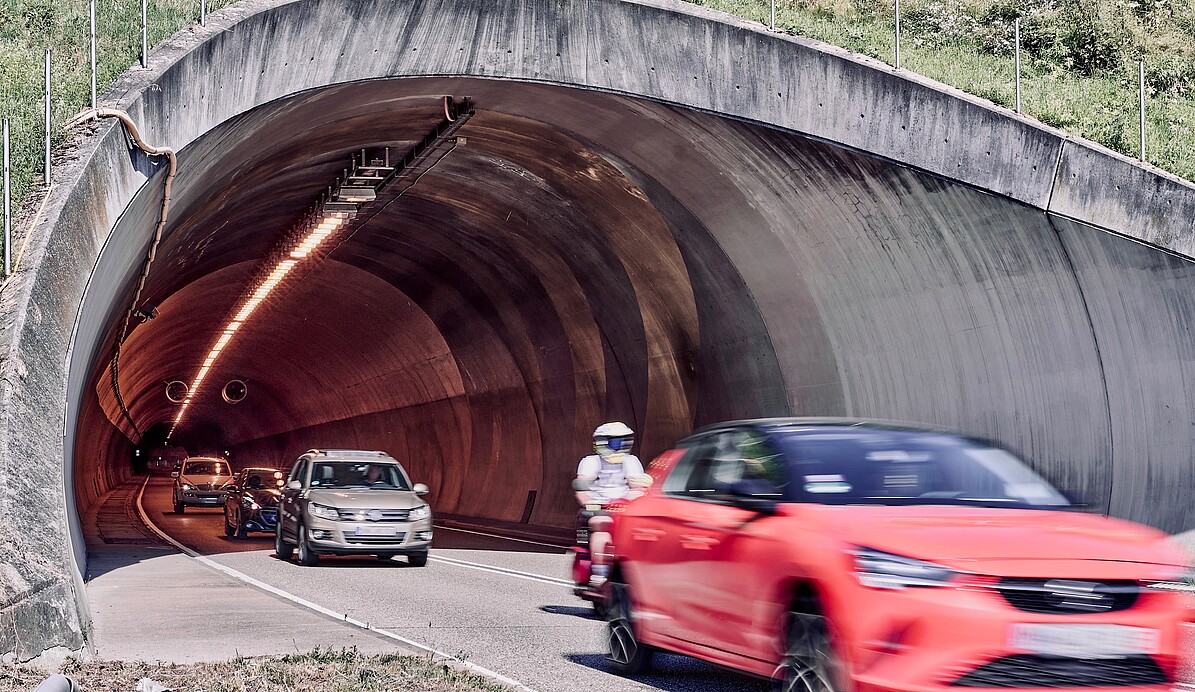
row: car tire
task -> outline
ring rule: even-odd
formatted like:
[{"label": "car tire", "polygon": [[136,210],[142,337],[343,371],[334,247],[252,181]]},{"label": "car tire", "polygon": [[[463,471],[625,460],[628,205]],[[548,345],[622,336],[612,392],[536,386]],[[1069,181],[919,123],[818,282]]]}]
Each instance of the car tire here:
[{"label": "car tire", "polygon": [[606,608],[608,643],[607,663],[614,672],[620,675],[634,675],[642,672],[648,668],[654,651],[653,647],[642,643],[638,638],[634,629],[633,602],[630,586],[622,581],[611,581],[610,598]]},{"label": "car tire", "polygon": [[773,679],[773,689],[782,692],[797,690],[812,692],[850,692],[851,686],[844,663],[837,653],[833,627],[815,596],[806,595],[797,599],[786,615],[783,636],[785,650]]},{"label": "car tire", "polygon": [[179,514],[183,514],[185,511],[185,504],[179,500],[175,500],[173,510],[174,508],[174,513]]},{"label": "car tire", "polygon": [[297,548],[298,552],[298,563],[304,566],[314,566],[319,562],[319,557],[311,548],[307,539],[305,526],[300,521],[298,532],[298,544]]},{"label": "car tire", "polygon": [[282,525],[280,521],[276,526],[275,537],[275,553],[277,557],[284,560],[288,560],[292,557],[294,550],[294,546],[285,541],[282,532]]},{"label": "car tire", "polygon": [[236,537],[240,540],[246,540],[248,537],[248,531],[247,526],[243,523],[239,523],[235,528]]},{"label": "car tire", "polygon": [[415,567],[422,567],[426,566],[428,559],[428,552],[423,552],[421,553],[411,554],[407,556],[409,565]]},{"label": "car tire", "polygon": [[389,561],[396,555],[393,553],[376,553],[376,558],[381,561]]},{"label": "car tire", "polygon": [[224,531],[226,537],[232,537],[237,534],[236,529],[230,521],[227,509],[225,509],[224,516]]}]

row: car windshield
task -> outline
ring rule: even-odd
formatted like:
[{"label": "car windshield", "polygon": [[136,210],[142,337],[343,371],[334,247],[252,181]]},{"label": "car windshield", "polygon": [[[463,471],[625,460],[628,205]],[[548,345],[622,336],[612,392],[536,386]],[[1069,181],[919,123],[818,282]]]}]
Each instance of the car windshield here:
[{"label": "car windshield", "polygon": [[263,468],[255,468],[243,471],[243,486],[248,489],[267,488],[274,488],[284,484],[281,472],[275,469]]},{"label": "car windshield", "polygon": [[188,461],[184,466],[183,475],[230,475],[228,466],[224,461],[210,460],[205,460],[201,461]]},{"label": "car windshield", "polygon": [[805,430],[780,431],[775,437],[787,456],[791,483],[787,496],[792,500],[830,504],[967,504],[991,506],[1058,508],[1069,506],[1068,499],[1009,452],[974,441],[946,434],[914,431],[852,428]]},{"label": "car windshield", "polygon": [[320,461],[313,465],[310,484],[312,488],[359,488],[411,490],[405,472],[396,464],[376,462],[370,463],[339,461]]}]

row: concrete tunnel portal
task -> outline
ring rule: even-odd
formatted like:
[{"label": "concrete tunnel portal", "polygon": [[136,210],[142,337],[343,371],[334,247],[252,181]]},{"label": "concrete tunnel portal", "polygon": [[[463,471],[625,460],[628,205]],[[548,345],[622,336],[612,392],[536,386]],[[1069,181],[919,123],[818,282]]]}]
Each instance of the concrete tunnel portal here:
[{"label": "concrete tunnel portal", "polygon": [[[998,439],[1028,458],[1045,476],[1111,514],[1177,532],[1195,526],[1187,496],[1195,373],[1195,226],[1195,190],[1034,123],[869,61],[671,0],[361,2],[245,0],[159,49],[148,70],[124,75],[109,98],[137,120],[147,141],[179,151],[169,219],[138,306],[158,316],[133,326],[121,347],[118,400],[110,379],[113,348],[139,278],[161,202],[161,166],[132,148],[110,120],[85,141],[32,249],[36,270],[10,293],[27,306],[0,342],[10,354],[0,442],[8,498],[27,493],[63,510],[61,523],[5,512],[14,540],[0,546],[0,560],[29,585],[0,618],[42,627],[43,637],[0,635],[0,649],[22,656],[82,642],[81,518],[129,475],[135,445],[157,444],[177,413],[164,382],[190,379],[266,259],[361,149],[403,155],[444,120],[444,98],[469,97],[476,110],[403,193],[293,276],[244,326],[196,396],[172,442],[195,452],[228,450],[237,464],[287,465],[308,447],[384,448],[429,486],[436,511],[493,520],[568,525],[576,508],[568,483],[597,423],[621,418],[638,431],[638,453],[646,460],[698,425],[731,418],[780,415],[849,416],[918,421]],[[218,387],[232,378],[249,383],[245,400],[226,404]],[[391,56],[351,36],[399,36]]]}]

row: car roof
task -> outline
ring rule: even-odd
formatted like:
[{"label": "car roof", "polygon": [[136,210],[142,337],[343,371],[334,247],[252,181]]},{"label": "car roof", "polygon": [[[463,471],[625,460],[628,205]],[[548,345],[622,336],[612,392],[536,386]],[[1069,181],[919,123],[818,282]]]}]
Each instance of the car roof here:
[{"label": "car roof", "polygon": [[241,472],[256,472],[260,471],[273,472],[279,472],[281,469],[270,467],[247,467],[241,470]]},{"label": "car roof", "polygon": [[330,459],[339,460],[374,460],[386,462],[393,462],[397,463],[397,460],[384,452],[376,450],[326,449],[328,450],[310,449],[302,456],[310,456],[314,457],[319,456]]},{"label": "car roof", "polygon": [[929,432],[945,434],[975,440],[979,438],[936,426],[889,420],[841,417],[772,417],[770,418],[742,419],[722,422],[704,426],[695,430],[686,439],[704,435],[719,431],[740,428],[754,428],[764,430],[799,427],[853,427],[882,430],[904,430],[912,432]]},{"label": "car roof", "polygon": [[185,463],[195,461],[218,461],[222,462],[227,463],[227,460],[221,457],[209,456],[189,456],[182,461]]}]

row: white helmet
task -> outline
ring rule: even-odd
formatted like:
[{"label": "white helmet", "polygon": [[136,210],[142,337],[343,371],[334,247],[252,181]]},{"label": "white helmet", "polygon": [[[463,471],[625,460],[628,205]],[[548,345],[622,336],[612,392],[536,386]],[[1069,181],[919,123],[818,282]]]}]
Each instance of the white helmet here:
[{"label": "white helmet", "polygon": [[596,428],[593,434],[595,451],[602,456],[607,456],[611,454],[629,452],[634,442],[634,431],[622,422],[608,422]]}]

